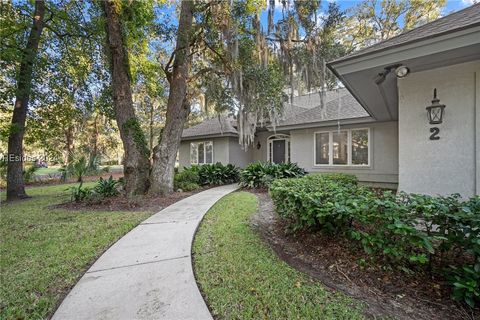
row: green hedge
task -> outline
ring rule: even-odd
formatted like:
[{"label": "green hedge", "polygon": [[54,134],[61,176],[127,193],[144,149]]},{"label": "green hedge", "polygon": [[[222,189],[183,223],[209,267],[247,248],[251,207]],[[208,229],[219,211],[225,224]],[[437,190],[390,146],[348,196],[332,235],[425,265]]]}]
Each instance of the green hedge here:
[{"label": "green hedge", "polygon": [[429,269],[433,260],[440,265],[448,265],[447,261],[440,261],[449,255],[444,253],[461,252],[466,258],[467,264],[447,267],[445,271],[453,286],[454,298],[463,300],[472,306],[480,299],[480,197],[476,196],[467,201],[462,201],[459,195],[453,195],[446,197],[438,197],[401,193],[396,195],[391,192],[380,194],[369,188],[358,185],[354,176],[342,174],[308,176],[298,179],[275,180],[270,187],[270,193],[278,213],[282,218],[286,219],[294,230],[305,229],[315,229],[345,237],[360,244],[366,253],[381,257],[387,262],[405,269],[425,268]]},{"label": "green hedge", "polygon": [[300,177],[306,174],[305,170],[301,168],[295,163],[287,163],[279,164],[263,162],[254,162],[249,164],[246,168],[241,171],[240,182],[241,187],[248,188],[266,188],[276,179]]}]

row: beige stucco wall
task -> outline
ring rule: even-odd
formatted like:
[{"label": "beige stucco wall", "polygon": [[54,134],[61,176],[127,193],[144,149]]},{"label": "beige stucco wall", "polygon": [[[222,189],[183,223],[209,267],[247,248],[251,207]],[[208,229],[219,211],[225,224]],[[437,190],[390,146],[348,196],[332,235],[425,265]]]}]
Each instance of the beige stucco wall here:
[{"label": "beige stucco wall", "polygon": [[344,129],[349,128],[370,128],[370,164],[368,167],[342,166],[314,166],[314,133],[320,131],[332,131],[337,130],[337,127],[327,127],[296,130],[292,130],[290,134],[291,138],[291,160],[310,172],[342,172],[355,174],[361,182],[374,185],[389,187],[395,187],[398,180],[398,129],[397,122],[380,122],[376,123],[340,126]]},{"label": "beige stucco wall", "polygon": [[213,141],[213,163],[220,162],[224,164],[229,163],[229,148],[230,142],[229,137],[221,137],[219,138],[208,138],[195,140],[183,141],[181,142],[179,150],[179,167],[180,169],[186,166],[190,166],[190,143],[193,142],[209,141]]},{"label": "beige stucco wall", "polygon": [[[444,195],[454,193],[459,193],[466,197],[479,193],[479,129],[480,124],[479,115],[479,85],[480,61],[476,61],[412,74],[405,78],[398,81],[399,99],[399,189],[407,192]],[[441,103],[446,105],[444,120],[442,124],[432,126],[428,122],[425,107],[431,104],[434,87],[438,89],[438,97]],[[440,140],[429,140],[430,128],[437,126],[440,130]]]}]

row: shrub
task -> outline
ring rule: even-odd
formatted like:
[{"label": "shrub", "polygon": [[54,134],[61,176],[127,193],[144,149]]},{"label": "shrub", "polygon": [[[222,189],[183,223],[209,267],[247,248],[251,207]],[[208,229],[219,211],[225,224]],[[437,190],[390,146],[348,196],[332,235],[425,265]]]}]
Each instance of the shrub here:
[{"label": "shrub", "polygon": [[180,172],[175,175],[175,179],[174,181],[176,189],[189,190],[193,190],[192,188],[196,185],[203,185],[201,186],[210,185],[219,185],[235,183],[239,181],[239,169],[235,166],[231,164],[224,165],[220,163],[209,164],[194,166],[189,168],[185,168]]},{"label": "shrub", "polygon": [[198,183],[199,183],[199,178],[198,171],[194,168],[195,169],[190,168],[186,168],[180,172],[176,173],[174,177],[174,186],[175,190],[181,189],[181,190],[185,191],[189,191],[197,189],[200,187]]},{"label": "shrub", "polygon": [[111,176],[107,179],[103,179],[101,176],[97,184],[94,188],[94,191],[103,198],[112,197],[117,195],[120,193],[117,188],[117,187],[119,183],[118,181],[114,180],[112,176]]},{"label": "shrub", "polygon": [[68,190],[70,191],[71,201],[77,202],[81,202],[82,201],[87,200],[91,197],[93,193],[91,188],[86,187],[82,187],[83,183],[81,181],[80,184],[76,187],[70,187]]},{"label": "shrub", "polygon": [[245,188],[267,188],[276,179],[300,177],[306,174],[305,170],[299,167],[294,163],[288,163],[280,164],[260,162],[254,162],[249,164],[246,168],[241,171],[240,178],[240,185]]},{"label": "shrub", "polygon": [[23,178],[26,183],[28,183],[33,181],[35,176],[35,172],[38,171],[39,168],[33,165],[23,170]]},{"label": "shrub", "polygon": [[207,164],[198,166],[199,183],[202,185],[219,185],[235,183],[239,181],[239,176],[240,172],[238,168],[231,164],[224,165],[219,162],[215,164]]},{"label": "shrub", "polygon": [[[290,227],[295,230],[304,229],[316,229],[346,237],[360,244],[366,253],[383,258],[385,262],[407,271],[418,268],[424,268],[431,271],[433,261],[442,266],[447,266],[446,271],[456,299],[464,301],[471,306],[480,299],[480,197],[476,196],[467,201],[462,202],[459,195],[453,195],[446,197],[439,197],[401,193],[396,195],[391,192],[377,193],[373,190],[359,185],[354,177],[347,175],[331,175],[322,174],[308,176],[298,179],[275,180],[270,187],[270,193],[278,215],[289,222]],[[440,260],[459,252],[463,257],[460,261],[467,261],[462,265],[451,265],[445,261]]]}]

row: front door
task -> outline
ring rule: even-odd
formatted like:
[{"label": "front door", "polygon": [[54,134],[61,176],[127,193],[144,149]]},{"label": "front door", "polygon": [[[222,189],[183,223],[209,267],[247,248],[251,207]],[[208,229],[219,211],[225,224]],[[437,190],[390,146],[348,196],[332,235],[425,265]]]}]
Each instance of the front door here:
[{"label": "front door", "polygon": [[273,151],[272,161],[275,163],[285,163],[286,147],[286,141],[284,140],[273,140],[272,143],[272,153]]}]

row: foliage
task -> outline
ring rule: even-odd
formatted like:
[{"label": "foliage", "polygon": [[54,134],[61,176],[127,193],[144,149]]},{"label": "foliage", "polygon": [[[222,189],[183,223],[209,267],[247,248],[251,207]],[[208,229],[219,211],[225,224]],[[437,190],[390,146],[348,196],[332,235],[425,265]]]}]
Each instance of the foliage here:
[{"label": "foliage", "polygon": [[339,292],[327,290],[323,284],[317,281],[313,281],[308,276],[285,263],[268,247],[251,227],[251,218],[257,211],[258,204],[255,195],[247,192],[236,192],[222,198],[208,211],[195,237],[192,250],[194,259],[193,264],[197,281],[208,302],[209,309],[214,317],[220,319],[364,319],[361,305]]},{"label": "foliage", "polygon": [[2,180],[6,180],[7,170],[7,164],[8,164],[6,160],[2,158],[0,158],[0,179]]},{"label": "foliage", "polygon": [[174,189],[176,190],[180,189],[184,191],[191,191],[200,188],[199,183],[199,178],[198,171],[196,170],[192,170],[192,168],[185,168],[185,169],[175,174],[174,179]]},{"label": "foliage", "polygon": [[301,168],[295,163],[285,163],[279,164],[264,162],[254,162],[251,163],[241,171],[240,180],[240,185],[245,188],[267,188],[271,184],[273,180],[287,178],[300,177],[306,174],[305,170]]},{"label": "foliage", "polygon": [[446,4],[446,0],[424,0],[420,1],[412,0],[382,1],[374,0],[363,0],[357,5],[349,10],[350,14],[345,24],[345,39],[348,45],[353,49],[360,49],[380,41],[385,40],[431,21],[439,18],[442,10]]},{"label": "foliage", "polygon": [[38,171],[39,168],[34,165],[33,165],[23,170],[23,178],[26,183],[32,182],[34,179],[36,171]]},{"label": "foliage", "polygon": [[76,177],[78,182],[83,182],[83,176],[97,174],[100,170],[100,165],[99,157],[92,155],[88,156],[88,161],[87,156],[79,154],[71,154],[71,161],[67,165],[63,165],[59,170],[62,180],[65,181],[71,176]]},{"label": "foliage", "polygon": [[66,189],[70,191],[70,200],[73,202],[81,202],[87,200],[91,198],[93,194],[92,192],[92,188],[86,187],[82,187],[84,182],[80,182],[78,186],[73,186],[68,189]]},{"label": "foliage", "polygon": [[[52,206],[68,201],[69,195],[63,192],[67,185],[57,185],[28,188],[31,199],[8,204],[2,203],[6,195],[2,194],[0,229],[1,234],[0,249],[0,268],[1,272],[0,291],[1,306],[0,311],[0,319],[48,319],[68,292],[78,281],[93,262],[112,244],[150,215],[149,212],[88,211],[83,209],[73,210],[58,208],[52,210]],[[93,187],[93,182],[83,186]]]},{"label": "foliage", "polygon": [[451,264],[441,260],[458,252],[464,257],[465,264],[448,266],[445,271],[449,276],[454,287],[454,297],[463,300],[471,306],[478,300],[480,282],[478,278],[480,267],[480,197],[476,196],[467,201],[461,201],[459,195],[440,197],[401,193],[397,195],[387,191],[380,195],[371,189],[358,185],[354,176],[335,174],[333,175],[313,175],[298,179],[277,180],[271,185],[270,192],[278,214],[289,222],[290,226],[295,230],[304,229],[319,229],[325,232],[348,238],[362,246],[364,251],[370,255],[383,258],[385,262],[407,271],[412,269],[423,268],[431,272],[433,262],[443,266]]},{"label": "foliage", "polygon": [[112,197],[117,195],[120,193],[117,188],[119,183],[119,182],[115,180],[111,175],[108,179],[103,179],[101,176],[97,184],[94,188],[94,191],[103,198]]},{"label": "foliage", "polygon": [[199,178],[200,185],[218,185],[229,184],[238,182],[240,173],[239,168],[234,165],[230,164],[224,165],[218,161],[216,164],[206,164],[197,166],[192,170],[197,170]]}]

